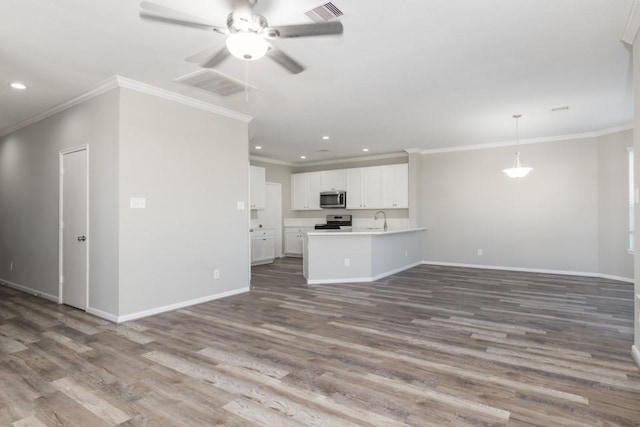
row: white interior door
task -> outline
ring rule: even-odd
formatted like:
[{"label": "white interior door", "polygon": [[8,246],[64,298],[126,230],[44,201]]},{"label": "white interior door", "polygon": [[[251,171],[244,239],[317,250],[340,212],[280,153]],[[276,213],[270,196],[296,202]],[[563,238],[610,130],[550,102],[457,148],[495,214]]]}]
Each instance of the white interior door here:
[{"label": "white interior door", "polygon": [[61,209],[61,228],[60,239],[61,245],[60,280],[61,284],[60,288],[61,302],[65,304],[85,310],[87,306],[88,289],[88,260],[87,203],[88,199],[87,170],[87,148],[71,151],[61,153],[61,185],[60,189]]},{"label": "white interior door", "polygon": [[266,183],[266,204],[265,209],[257,211],[257,218],[259,223],[263,225],[264,228],[273,228],[275,237],[274,242],[275,257],[283,257],[282,246],[282,237],[283,233],[282,226],[282,189],[280,183]]}]

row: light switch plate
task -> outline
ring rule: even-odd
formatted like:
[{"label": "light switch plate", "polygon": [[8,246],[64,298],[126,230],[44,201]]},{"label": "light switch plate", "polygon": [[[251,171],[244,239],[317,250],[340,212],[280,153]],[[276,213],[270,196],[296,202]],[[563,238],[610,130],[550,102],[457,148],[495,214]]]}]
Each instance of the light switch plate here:
[{"label": "light switch plate", "polygon": [[237,209],[240,210],[245,210],[245,202],[243,201],[238,201],[237,204]]},{"label": "light switch plate", "polygon": [[130,208],[133,209],[145,209],[146,207],[146,198],[138,197],[130,197]]}]

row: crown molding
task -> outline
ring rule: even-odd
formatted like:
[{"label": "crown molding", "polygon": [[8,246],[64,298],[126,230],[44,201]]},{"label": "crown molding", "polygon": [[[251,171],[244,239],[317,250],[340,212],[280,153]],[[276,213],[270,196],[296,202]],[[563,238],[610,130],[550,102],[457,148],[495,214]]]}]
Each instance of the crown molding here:
[{"label": "crown molding", "polygon": [[294,163],[275,159],[264,157],[252,155],[250,155],[249,158],[251,160],[267,163],[280,165],[292,167],[298,166]]},{"label": "crown molding", "polygon": [[356,157],[320,161],[310,162],[291,162],[252,155],[248,156],[250,160],[293,167],[299,167],[316,166],[329,165],[343,163],[361,162],[384,159],[393,158],[407,157],[407,154],[403,152],[393,153],[377,155]]},{"label": "crown molding", "polygon": [[319,166],[324,165],[344,163],[359,162],[363,162],[383,159],[396,158],[407,158],[408,154],[405,152],[395,152],[397,153],[392,153],[376,155],[337,159],[321,161],[309,162],[298,162],[293,165],[296,167]]},{"label": "crown molding", "polygon": [[97,86],[81,95],[56,106],[19,123],[4,129],[0,132],[0,136],[5,136],[30,125],[45,119],[51,116],[80,104],[114,89],[118,88],[118,79],[114,76],[98,84]]},{"label": "crown molding", "polygon": [[422,150],[423,149],[417,148],[408,148],[404,150],[404,151],[409,154],[420,154]]},{"label": "crown molding", "polygon": [[182,104],[248,123],[254,118],[250,116],[243,114],[212,104],[162,89],[117,75],[105,80],[87,92],[32,117],[17,124],[4,129],[0,131],[0,137],[5,136],[23,128],[78,105],[112,90],[118,88],[125,88]]},{"label": "crown molding", "polygon": [[633,123],[629,123],[627,124],[618,126],[604,129],[599,131],[594,131],[593,133],[595,137],[600,137],[620,132],[634,129],[634,125]]},{"label": "crown molding", "polygon": [[[453,152],[478,150],[513,146],[518,143],[521,145],[535,144],[551,142],[557,142],[582,139],[596,138],[620,132],[634,129],[633,124],[627,124],[596,131],[588,132],[564,135],[548,137],[534,138],[517,141],[509,141],[481,144],[446,148],[424,149],[417,151],[421,154],[435,154]],[[408,150],[416,150],[414,147]]]},{"label": "crown molding", "polygon": [[118,83],[119,87],[128,89],[178,103],[196,108],[247,123],[252,121],[252,117],[217,105],[202,101],[167,90],[163,89],[133,80],[119,76],[114,76]]},{"label": "crown molding", "polygon": [[637,34],[640,29],[640,0],[634,0],[629,16],[629,17],[621,36],[621,41],[629,45],[633,44]]}]

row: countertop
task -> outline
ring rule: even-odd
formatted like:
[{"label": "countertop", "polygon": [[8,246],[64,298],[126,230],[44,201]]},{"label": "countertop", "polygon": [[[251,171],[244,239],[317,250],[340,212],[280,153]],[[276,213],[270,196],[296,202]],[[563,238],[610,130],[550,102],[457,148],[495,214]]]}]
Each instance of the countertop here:
[{"label": "countertop", "polygon": [[427,230],[427,227],[418,227],[414,228],[391,228],[385,231],[381,228],[354,228],[349,231],[323,230],[318,230],[310,231],[306,233],[309,236],[340,236],[345,237],[351,235],[383,235],[423,231]]}]

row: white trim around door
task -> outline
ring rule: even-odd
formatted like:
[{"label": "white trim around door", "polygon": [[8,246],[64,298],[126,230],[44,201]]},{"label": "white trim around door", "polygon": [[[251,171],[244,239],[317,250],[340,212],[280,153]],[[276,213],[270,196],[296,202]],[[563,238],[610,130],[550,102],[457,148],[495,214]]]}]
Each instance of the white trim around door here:
[{"label": "white trim around door", "polygon": [[58,291],[58,303],[63,304],[63,263],[64,259],[63,254],[63,230],[64,226],[63,221],[64,206],[63,202],[64,190],[64,156],[70,154],[82,151],[86,151],[86,204],[85,208],[86,214],[86,257],[85,261],[86,265],[86,289],[85,312],[89,308],[90,282],[89,283],[90,273],[90,266],[89,262],[90,256],[90,246],[91,242],[90,235],[90,223],[89,219],[90,193],[89,178],[90,174],[89,149],[89,145],[86,144],[59,151],[59,219],[58,223],[59,233],[59,261],[58,280],[59,284]]}]

